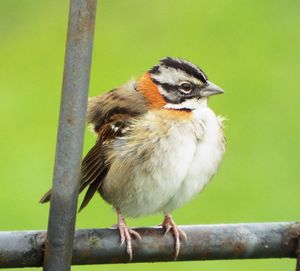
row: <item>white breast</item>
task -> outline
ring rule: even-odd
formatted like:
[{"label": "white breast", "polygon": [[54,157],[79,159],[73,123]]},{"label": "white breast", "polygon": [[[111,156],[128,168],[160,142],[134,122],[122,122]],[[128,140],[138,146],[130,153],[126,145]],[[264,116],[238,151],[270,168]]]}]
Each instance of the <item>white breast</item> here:
[{"label": "white breast", "polygon": [[[191,137],[192,131],[190,125],[186,124],[179,127],[174,123],[162,137],[159,133],[155,139],[155,134],[146,138],[139,145],[136,141],[132,145],[132,150],[129,149],[130,143],[118,143],[121,147],[119,153],[114,161],[103,185],[104,193],[109,196],[109,201],[125,215],[132,217],[144,215],[148,215],[160,212],[161,207],[165,205],[177,192],[180,188],[182,182],[186,176],[195,153],[197,142],[195,135]],[[156,130],[161,123],[156,123],[153,121],[150,128]],[[143,152],[147,152],[143,158]],[[115,171],[113,165],[117,165]],[[124,171],[120,166],[124,166]]]},{"label": "white breast", "polygon": [[211,179],[216,172],[220,164],[224,151],[224,138],[220,121],[218,119],[213,112],[207,107],[202,109],[201,109],[194,112],[194,121],[193,119],[196,134],[202,134],[202,129],[204,130],[203,134],[198,139],[195,153],[191,162],[186,176],[182,182],[180,187],[169,202],[160,210],[164,213],[170,213],[181,206],[193,197],[198,194]]},{"label": "white breast", "polygon": [[[220,125],[215,115],[208,107],[194,111],[192,120],[184,121],[175,121],[171,123],[166,119],[167,125],[163,124],[164,119],[157,121],[158,117],[151,113],[146,116],[145,123],[145,128],[151,131],[152,135],[140,142],[135,138],[120,139],[116,143],[117,148],[114,152],[114,160],[103,186],[103,190],[110,202],[125,215],[133,217],[158,213],[169,213],[183,204],[202,190],[205,185],[215,173],[221,160],[223,149],[222,141],[223,137]],[[161,128],[167,126],[167,130],[162,137]],[[133,129],[144,129],[140,124]]]}]

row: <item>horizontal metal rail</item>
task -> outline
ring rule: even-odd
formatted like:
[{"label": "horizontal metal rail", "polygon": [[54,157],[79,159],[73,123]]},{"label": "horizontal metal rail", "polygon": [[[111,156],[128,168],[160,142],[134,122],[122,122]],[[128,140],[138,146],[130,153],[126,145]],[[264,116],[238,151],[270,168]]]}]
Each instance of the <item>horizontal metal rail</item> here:
[{"label": "horizontal metal rail", "polygon": [[[300,232],[300,223],[296,222],[282,222],[278,223],[260,223],[182,226],[188,237],[187,241],[183,241],[179,256],[177,260],[181,261],[227,259],[283,258],[295,258],[297,249]],[[124,263],[128,262],[128,255],[126,254],[125,245],[120,246],[120,240],[118,230],[114,229],[82,229],[75,232],[72,262],[73,265],[116,263]],[[46,236],[46,231],[12,231],[10,232],[0,232],[0,268],[31,267],[42,266]],[[135,229],[142,235],[142,240],[133,240],[133,258],[132,262],[150,262],[173,261],[174,257],[174,241],[171,234],[164,235],[164,231],[159,227],[153,227],[149,228],[139,228]]]}]

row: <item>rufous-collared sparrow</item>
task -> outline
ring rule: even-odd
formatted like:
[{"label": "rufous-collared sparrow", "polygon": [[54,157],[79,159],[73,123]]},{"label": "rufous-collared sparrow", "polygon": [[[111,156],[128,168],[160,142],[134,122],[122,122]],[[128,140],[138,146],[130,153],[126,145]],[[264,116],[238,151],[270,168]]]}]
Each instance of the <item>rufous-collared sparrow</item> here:
[{"label": "rufous-collared sparrow", "polygon": [[[97,142],[84,158],[82,163],[80,192],[87,188],[80,210],[85,207],[97,191],[109,203],[113,206],[118,215],[118,226],[122,244],[126,242],[128,252],[131,261],[132,255],[131,235],[140,240],[140,235],[126,225],[124,217],[136,217],[160,213],[164,214],[163,226],[167,232],[172,231],[175,239],[175,258],[177,258],[180,248],[180,240],[186,239],[186,234],[176,225],[171,216],[171,212],[181,206],[199,193],[215,174],[221,161],[225,148],[225,139],[223,134],[222,121],[207,105],[208,96],[223,93],[222,89],[209,81],[203,71],[195,65],[182,59],[168,57],[163,59],[149,71],[144,73],[137,81],[130,82],[103,95],[90,99],[88,106],[87,119],[97,136]],[[50,200],[51,190],[40,201],[45,202]]]}]

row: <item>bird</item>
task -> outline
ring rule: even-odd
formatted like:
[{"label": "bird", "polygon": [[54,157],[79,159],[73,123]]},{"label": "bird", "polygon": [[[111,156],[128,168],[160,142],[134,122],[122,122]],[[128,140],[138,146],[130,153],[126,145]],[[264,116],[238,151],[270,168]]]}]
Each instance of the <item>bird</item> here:
[{"label": "bird", "polygon": [[[222,160],[226,143],[223,126],[223,118],[215,114],[208,106],[208,97],[225,92],[221,88],[209,81],[203,70],[191,62],[181,58],[165,57],[138,78],[127,83],[104,94],[89,99],[87,113],[87,121],[97,137],[96,143],[90,150],[82,161],[79,193],[87,189],[79,210],[85,208],[97,191],[107,203],[112,205],[117,214],[118,220],[117,227],[119,231],[121,245],[125,244],[126,249],[130,262],[133,256],[132,247],[132,238],[141,239],[140,234],[127,225],[124,219],[156,214],[163,214],[164,218],[161,225],[166,233],[171,232],[174,238],[174,260],[179,256],[181,243],[187,239],[186,233],[176,225],[171,213],[200,193],[216,173]],[[48,202],[51,198],[51,189],[41,198],[40,203]]]}]

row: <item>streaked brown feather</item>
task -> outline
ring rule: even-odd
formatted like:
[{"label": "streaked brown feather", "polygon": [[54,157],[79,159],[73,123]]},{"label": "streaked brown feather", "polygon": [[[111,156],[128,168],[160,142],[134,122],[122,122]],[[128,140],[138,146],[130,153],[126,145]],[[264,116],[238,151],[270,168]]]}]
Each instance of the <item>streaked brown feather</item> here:
[{"label": "streaked brown feather", "polygon": [[[144,114],[147,110],[147,103],[143,96],[135,90],[133,82],[131,83],[100,96],[90,99],[88,107],[87,117],[88,123],[92,124],[96,133],[97,131],[98,138],[96,143],[86,155],[82,162],[81,171],[81,178],[79,192],[80,194],[87,186],[88,188],[80,207],[79,212],[87,205],[94,195],[100,188],[105,178],[110,166],[106,161],[105,144],[111,144],[114,138],[124,136],[124,128],[127,128],[130,124],[130,120]],[[43,203],[48,202],[51,198],[51,189],[41,198],[40,202]]]},{"label": "streaked brown feather", "polygon": [[89,202],[100,187],[102,183],[102,182],[106,175],[108,170],[108,168],[104,168],[99,175],[99,172],[96,177],[91,183],[87,183],[83,184],[84,189],[88,184],[89,186],[89,187],[86,193],[79,209],[79,213],[84,207],[86,207]]},{"label": "streaked brown feather", "polygon": [[[99,137],[95,145],[88,153],[82,162],[82,167],[81,174],[82,178],[79,190],[80,192],[84,190],[88,185],[89,187],[80,206],[79,211],[85,208],[94,195],[100,188],[107,173],[109,169],[109,165],[106,163],[105,150],[104,143],[118,136],[122,135],[121,130],[123,128],[115,129],[115,122],[114,122],[103,125],[99,132]],[[120,122],[120,120],[117,121]]]}]

